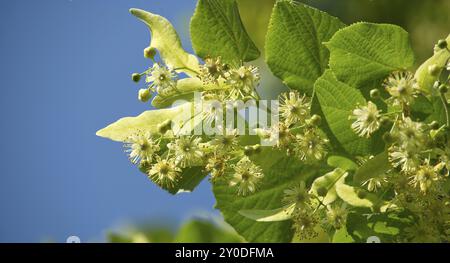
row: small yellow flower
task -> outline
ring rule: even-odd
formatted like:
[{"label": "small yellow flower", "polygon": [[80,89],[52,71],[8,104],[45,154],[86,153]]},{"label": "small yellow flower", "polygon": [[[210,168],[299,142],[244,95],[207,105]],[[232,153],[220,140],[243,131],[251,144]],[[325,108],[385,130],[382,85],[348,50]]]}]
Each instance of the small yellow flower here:
[{"label": "small yellow flower", "polygon": [[163,187],[173,187],[178,180],[179,174],[180,176],[181,169],[177,167],[172,159],[167,160],[165,159],[158,158],[157,163],[152,166],[148,173],[149,178],[157,184]]},{"label": "small yellow flower", "polygon": [[152,162],[156,154],[160,149],[159,144],[153,140],[151,133],[142,131],[138,131],[131,136],[125,141],[124,147],[128,149],[124,151],[128,153],[130,161],[134,164],[138,164],[141,160],[142,161]]},{"label": "small yellow flower", "polygon": [[310,112],[311,103],[306,96],[302,96],[296,91],[290,91],[292,92],[282,94],[280,97],[280,105],[279,109],[281,118],[285,121],[287,126],[295,124],[304,122],[309,116]]},{"label": "small yellow flower", "polygon": [[413,74],[410,72],[393,72],[385,81],[383,85],[392,97],[395,105],[409,104],[413,101],[417,94],[418,86]]},{"label": "small yellow flower", "polygon": [[186,136],[181,136],[172,143],[170,143],[167,145],[169,149],[174,151],[175,163],[183,168],[198,165],[202,163],[203,152],[201,150],[200,145],[201,139],[200,137]]},{"label": "small yellow flower", "polygon": [[287,205],[291,204],[295,204],[297,208],[303,208],[308,206],[309,205],[310,197],[310,193],[309,195],[308,190],[306,187],[305,182],[301,181],[299,184],[285,190],[284,191],[284,196],[282,202]]},{"label": "small yellow flower", "polygon": [[376,105],[370,101],[366,106],[359,107],[353,111],[353,115],[349,118],[355,120],[351,126],[352,128],[359,136],[369,138],[373,133],[379,129],[380,125],[380,110],[378,110]]},{"label": "small yellow flower", "polygon": [[321,160],[325,157],[326,153],[326,146],[329,141],[320,134],[314,129],[312,130],[308,130],[303,134],[298,134],[296,140],[294,151],[299,157],[302,161],[317,161]]},{"label": "small yellow flower", "polygon": [[245,155],[235,166],[235,170],[233,176],[230,181],[230,186],[237,186],[238,190],[238,194],[245,196],[251,194],[255,192],[260,181],[264,176],[261,168],[256,165]]},{"label": "small yellow flower", "polygon": [[163,93],[169,90],[176,88],[177,81],[176,78],[177,76],[175,72],[169,67],[162,66],[157,63],[155,63],[152,68],[148,71],[148,74],[146,80],[147,83],[151,83],[156,87],[156,91],[159,93]]}]

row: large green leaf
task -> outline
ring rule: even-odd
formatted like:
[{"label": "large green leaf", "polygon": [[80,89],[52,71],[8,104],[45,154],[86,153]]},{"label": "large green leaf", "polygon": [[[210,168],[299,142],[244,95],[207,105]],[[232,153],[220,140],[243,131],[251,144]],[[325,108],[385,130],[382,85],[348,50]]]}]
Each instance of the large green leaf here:
[{"label": "large green leaf", "polygon": [[320,106],[330,129],[336,138],[347,152],[354,155],[363,155],[371,153],[373,144],[371,140],[359,137],[351,128],[351,121],[349,117],[358,104],[365,106],[366,102],[361,92],[337,80],[334,76],[332,72],[327,70],[321,78],[318,79],[315,85],[316,94],[320,103]]},{"label": "large green leaf", "polygon": [[311,93],[314,83],[323,73],[328,65],[329,53],[323,42],[328,41],[338,29],[346,26],[336,18],[331,16],[326,13],[305,5],[286,1],[280,1],[276,5],[273,11],[267,35],[265,50],[267,63],[274,74],[278,77],[283,80],[285,84],[291,88]]},{"label": "large green leaf", "polygon": [[97,131],[96,135],[101,137],[108,138],[115,141],[124,142],[131,135],[137,131],[147,131],[153,134],[158,134],[158,125],[167,120],[171,120],[174,122],[172,130],[176,133],[184,134],[183,132],[192,130],[200,120],[200,118],[193,118],[194,114],[194,108],[192,103],[185,103],[173,108],[147,111],[136,117],[126,117],[121,119],[98,131]]},{"label": "large green leaf", "polygon": [[[450,59],[450,51],[447,47],[443,49],[439,49],[432,57],[422,64],[416,72],[415,77],[421,90],[429,93],[433,93],[437,95],[432,89],[435,82],[439,80],[439,76],[443,70]],[[436,72],[432,75],[430,71],[430,67],[435,67]],[[450,34],[446,40],[450,45]]]},{"label": "large green leaf", "polygon": [[299,182],[308,178],[318,172],[317,167],[310,167],[306,166],[294,158],[284,157],[284,154],[274,149],[264,153],[264,158],[271,158],[273,165],[266,164],[264,159],[260,160],[256,159],[255,162],[262,167],[265,175],[258,191],[252,195],[244,197],[238,196],[235,189],[229,186],[227,179],[219,181],[212,187],[217,201],[216,206],[221,212],[228,223],[241,235],[249,242],[291,242],[293,234],[290,221],[276,222],[259,222],[245,217],[238,212],[242,210],[271,210],[279,208],[282,205],[283,191]]},{"label": "large green leaf", "polygon": [[150,46],[157,49],[159,51],[161,59],[167,64],[175,68],[180,72],[184,72],[189,75],[195,76],[198,71],[199,67],[198,59],[193,55],[186,52],[182,47],[181,42],[177,33],[170,22],[163,17],[143,10],[132,8],[130,12],[146,24],[149,28],[152,34]]},{"label": "large green leaf", "polygon": [[250,61],[257,59],[260,55],[259,51],[248,35],[242,23],[237,4],[235,0],[199,0],[194,14],[191,21],[190,28],[191,36],[193,47],[197,55],[203,58],[210,56],[213,57],[222,57],[223,60],[229,63],[233,62]]},{"label": "large green leaf", "polygon": [[380,83],[392,72],[398,70],[404,70],[413,66],[414,60],[414,55],[410,43],[408,33],[400,27],[394,25],[365,23],[356,23],[337,32],[326,45],[330,50],[330,66],[338,79],[354,87],[361,88],[374,85],[374,83]]}]

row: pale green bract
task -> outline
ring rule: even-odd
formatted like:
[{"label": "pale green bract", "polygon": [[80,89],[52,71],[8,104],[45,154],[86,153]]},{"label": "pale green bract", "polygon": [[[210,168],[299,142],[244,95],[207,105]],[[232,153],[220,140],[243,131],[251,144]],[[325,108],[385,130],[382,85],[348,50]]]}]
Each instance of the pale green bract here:
[{"label": "pale green bract", "polygon": [[177,33],[170,22],[163,17],[143,10],[132,8],[130,12],[146,24],[149,28],[152,34],[151,39],[150,47],[156,48],[159,52],[161,57],[165,64],[169,65],[179,72],[183,72],[194,77],[196,75],[199,69],[199,63],[197,58],[193,55],[186,52],[182,47],[181,42]]},{"label": "pale green bract", "polygon": [[120,142],[125,142],[132,135],[138,131],[147,131],[153,134],[158,134],[158,125],[168,120],[176,120],[173,127],[173,130],[175,134],[184,132],[189,129],[192,130],[198,122],[198,118],[192,118],[194,115],[194,107],[192,103],[186,103],[172,108],[147,111],[136,117],[129,117],[123,118],[98,131],[95,135]]},{"label": "pale green bract", "polygon": [[291,204],[284,207],[272,210],[243,210],[239,211],[240,214],[246,217],[254,220],[258,222],[270,222],[283,221],[291,219],[295,208],[295,204]]},{"label": "pale green bract", "polygon": [[[439,76],[442,72],[446,66],[446,65],[450,60],[450,49],[441,49],[434,53],[432,57],[422,64],[416,72],[415,77],[417,79],[420,89],[430,94],[432,93],[435,95],[437,94],[437,90],[433,90],[433,85],[434,87],[435,82],[439,80]],[[430,71],[431,67],[436,67],[434,75]],[[450,42],[450,34],[445,41]]]},{"label": "pale green bract", "polygon": [[317,195],[320,188],[326,189],[327,193],[321,200],[325,205],[329,205],[335,201],[337,197],[336,189],[336,185],[340,184],[345,178],[348,174],[343,170],[338,168],[333,171],[326,174],[318,178],[312,183],[311,190],[313,194]]}]

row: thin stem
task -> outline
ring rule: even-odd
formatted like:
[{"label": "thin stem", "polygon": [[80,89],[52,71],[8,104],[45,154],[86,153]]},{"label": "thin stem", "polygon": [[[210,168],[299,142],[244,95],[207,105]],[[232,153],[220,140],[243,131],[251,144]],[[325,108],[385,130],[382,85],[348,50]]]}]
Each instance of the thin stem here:
[{"label": "thin stem", "polygon": [[443,104],[446,115],[446,123],[447,127],[450,127],[450,119],[448,107],[445,95],[442,93],[440,93],[440,97]]}]

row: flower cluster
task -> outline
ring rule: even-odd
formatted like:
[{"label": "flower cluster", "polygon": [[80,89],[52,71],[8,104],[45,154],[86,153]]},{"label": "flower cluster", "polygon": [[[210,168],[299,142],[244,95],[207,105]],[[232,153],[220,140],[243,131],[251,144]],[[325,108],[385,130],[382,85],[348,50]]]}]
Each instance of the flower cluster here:
[{"label": "flower cluster", "polygon": [[[413,241],[432,242],[449,239],[450,216],[449,212],[450,198],[445,186],[449,173],[449,128],[448,117],[443,119],[421,119],[415,116],[413,110],[419,96],[423,98],[428,94],[422,94],[412,73],[406,72],[395,72],[385,80],[383,85],[389,97],[384,100],[376,89],[371,92],[371,97],[381,103],[387,104],[388,112],[382,113],[374,102],[369,101],[367,105],[357,107],[349,118],[354,121],[351,126],[355,133],[362,137],[370,139],[376,131],[384,130],[383,138],[386,144],[386,151],[391,168],[384,173],[369,179],[362,183],[361,187],[365,187],[370,192],[394,193],[386,203],[391,211],[409,211],[418,221],[413,225],[408,227],[403,236],[404,241]],[[437,83],[435,87],[443,100],[437,100],[441,105],[444,114],[448,116],[448,103],[444,96],[448,89],[443,88],[446,84]]]}]

